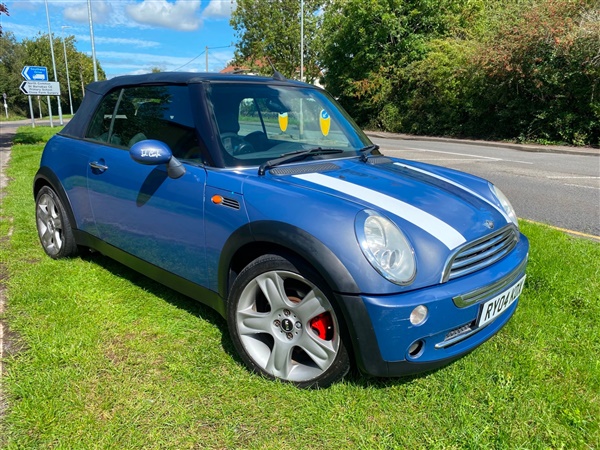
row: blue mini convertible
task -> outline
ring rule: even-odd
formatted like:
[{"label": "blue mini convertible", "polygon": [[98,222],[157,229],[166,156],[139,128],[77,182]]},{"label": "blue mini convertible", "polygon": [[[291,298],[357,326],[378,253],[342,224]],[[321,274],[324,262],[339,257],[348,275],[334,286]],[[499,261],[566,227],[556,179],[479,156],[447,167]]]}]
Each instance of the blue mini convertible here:
[{"label": "blue mini convertible", "polygon": [[83,250],[93,249],[213,308],[226,318],[234,347],[251,371],[303,387],[324,387],[345,376],[352,363],[366,375],[399,376],[435,369],[468,353],[498,332],[515,311],[524,284],[529,242],[519,231],[516,214],[503,193],[488,181],[458,171],[384,156],[325,90],[278,76],[272,78],[215,74],[156,73],[121,77],[88,85],[83,104],[68,125],[47,143],[34,182],[37,228],[43,249],[52,258],[70,257]]}]

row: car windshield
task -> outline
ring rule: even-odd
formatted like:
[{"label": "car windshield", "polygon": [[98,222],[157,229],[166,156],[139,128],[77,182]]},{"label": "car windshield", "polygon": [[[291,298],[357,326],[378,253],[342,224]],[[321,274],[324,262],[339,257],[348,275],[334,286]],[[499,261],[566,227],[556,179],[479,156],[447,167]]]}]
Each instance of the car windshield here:
[{"label": "car windshield", "polygon": [[312,159],[335,158],[359,156],[362,149],[371,144],[369,140],[349,117],[325,91],[316,88],[299,86],[263,85],[252,83],[213,83],[209,90],[209,97],[217,126],[225,165],[231,167],[257,166],[274,159],[293,153],[317,149],[309,154]]}]

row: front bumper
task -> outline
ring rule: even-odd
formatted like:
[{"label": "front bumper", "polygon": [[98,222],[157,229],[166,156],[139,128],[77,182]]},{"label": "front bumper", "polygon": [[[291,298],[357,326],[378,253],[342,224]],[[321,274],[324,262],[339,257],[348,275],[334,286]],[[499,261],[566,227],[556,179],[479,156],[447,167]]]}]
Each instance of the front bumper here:
[{"label": "front bumper", "polygon": [[[477,321],[483,304],[504,290],[508,290],[520,281],[525,274],[529,245],[526,237],[522,236],[516,248],[498,263],[476,273],[425,289],[387,296],[358,296],[338,295],[338,304],[342,306],[349,330],[358,367],[362,372],[375,376],[404,376],[431,370],[446,365],[473,350],[497,333],[508,321],[517,309],[518,298],[492,321],[481,327],[477,327]],[[412,325],[409,320],[411,311],[418,305],[426,305],[429,311],[427,319],[420,325]],[[419,341],[422,348],[413,356],[408,352],[411,345]]]}]

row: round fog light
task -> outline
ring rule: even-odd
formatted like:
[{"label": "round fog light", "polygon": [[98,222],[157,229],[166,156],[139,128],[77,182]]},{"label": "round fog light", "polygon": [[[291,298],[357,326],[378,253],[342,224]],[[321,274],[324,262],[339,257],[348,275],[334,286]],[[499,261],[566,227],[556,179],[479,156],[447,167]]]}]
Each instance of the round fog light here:
[{"label": "round fog light", "polygon": [[423,349],[424,344],[422,340],[418,340],[411,344],[411,345],[408,350],[408,354],[412,357],[414,358],[419,357]]},{"label": "round fog light", "polygon": [[419,325],[424,322],[427,317],[428,313],[428,309],[427,307],[423,305],[418,305],[420,306],[415,307],[411,313],[410,316],[410,321],[412,325]]}]

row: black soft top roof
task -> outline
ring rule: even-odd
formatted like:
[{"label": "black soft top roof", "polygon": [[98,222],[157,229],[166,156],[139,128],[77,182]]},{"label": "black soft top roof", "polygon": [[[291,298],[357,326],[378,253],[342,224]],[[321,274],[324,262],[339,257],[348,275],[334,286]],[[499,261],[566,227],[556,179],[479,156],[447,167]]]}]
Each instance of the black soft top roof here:
[{"label": "black soft top roof", "polygon": [[230,82],[246,83],[310,86],[304,83],[292,80],[278,80],[273,78],[248,75],[239,75],[215,73],[169,72],[160,72],[138,75],[128,75],[116,77],[105,81],[94,82],[86,86],[86,93],[82,103],[76,114],[59,134],[79,138],[83,138],[88,123],[104,95],[116,88],[144,85],[179,84],[189,84]]},{"label": "black soft top roof", "polygon": [[238,82],[266,84],[289,84],[304,85],[306,84],[291,80],[277,80],[273,78],[248,75],[239,75],[216,73],[169,72],[159,72],[139,75],[128,75],[116,77],[105,81],[93,82],[86,87],[86,90],[103,95],[107,92],[117,87],[148,84],[190,84],[208,82]]}]

